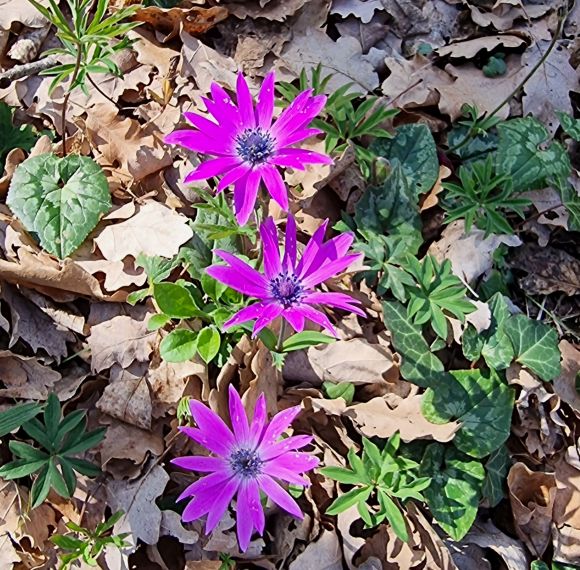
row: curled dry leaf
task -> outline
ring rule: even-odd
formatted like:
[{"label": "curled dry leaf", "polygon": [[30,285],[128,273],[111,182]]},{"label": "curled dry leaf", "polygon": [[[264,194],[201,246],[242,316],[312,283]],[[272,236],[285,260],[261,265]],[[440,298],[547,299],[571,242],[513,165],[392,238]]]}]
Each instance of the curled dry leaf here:
[{"label": "curled dry leaf", "polygon": [[315,541],[309,542],[304,551],[299,554],[288,566],[288,570],[301,570],[305,568],[314,568],[322,570],[343,570],[342,551],[336,531],[323,529],[319,538]]},{"label": "curled dry leaf", "polygon": [[510,501],[512,508],[517,534],[535,556],[541,557],[550,543],[553,509],[557,491],[556,480],[554,474],[531,471],[524,463],[518,462],[511,467],[507,479]]},{"label": "curled dry leaf", "polygon": [[559,344],[559,349],[562,356],[561,367],[561,374],[553,380],[554,390],[561,400],[570,405],[576,414],[580,416],[580,396],[576,387],[577,379],[580,372],[580,350],[575,346],[566,340],[562,340]]},{"label": "curled dry leaf", "polygon": [[140,253],[150,256],[173,257],[178,253],[179,247],[193,236],[193,232],[189,226],[187,218],[179,214],[173,210],[157,202],[149,202],[139,208],[138,214],[123,222],[108,226],[94,239],[106,260],[117,261],[123,260],[127,256],[137,257]]},{"label": "curled dry leaf", "polygon": [[438,56],[442,57],[461,58],[472,59],[482,50],[489,52],[495,51],[498,47],[509,48],[518,48],[525,44],[525,40],[519,36],[508,34],[502,35],[486,36],[455,42],[435,50]]},{"label": "curled dry leaf", "polygon": [[55,385],[61,378],[61,374],[49,367],[42,365],[35,357],[26,357],[14,354],[9,351],[0,351],[0,377],[6,387],[0,390],[0,397],[19,398],[31,400],[44,400],[48,397],[48,393],[54,389]]}]

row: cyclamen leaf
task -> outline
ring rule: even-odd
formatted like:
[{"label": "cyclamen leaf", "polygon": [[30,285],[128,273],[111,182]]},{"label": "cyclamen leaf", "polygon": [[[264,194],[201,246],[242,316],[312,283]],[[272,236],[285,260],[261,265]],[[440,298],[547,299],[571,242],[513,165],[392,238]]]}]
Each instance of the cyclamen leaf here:
[{"label": "cyclamen leaf", "polygon": [[561,370],[560,359],[560,352],[558,348],[558,336],[556,330],[546,324],[530,319],[523,315],[516,315],[509,318],[504,326],[504,330],[510,339],[514,348],[516,361],[537,374],[543,381],[551,381],[559,375]]},{"label": "cyclamen leaf", "polygon": [[504,484],[511,462],[510,456],[506,446],[502,446],[490,455],[485,464],[486,476],[482,489],[483,497],[487,499],[490,507],[494,507],[501,501],[505,494],[504,489]]},{"label": "cyclamen leaf", "polygon": [[97,224],[101,216],[111,208],[111,199],[107,180],[100,166],[90,158],[77,155],[70,155],[60,158],[52,154],[44,154],[29,158],[19,165],[14,174],[6,200],[7,204],[29,232],[37,236],[41,246],[47,251],[63,259],[75,251],[83,242]]}]

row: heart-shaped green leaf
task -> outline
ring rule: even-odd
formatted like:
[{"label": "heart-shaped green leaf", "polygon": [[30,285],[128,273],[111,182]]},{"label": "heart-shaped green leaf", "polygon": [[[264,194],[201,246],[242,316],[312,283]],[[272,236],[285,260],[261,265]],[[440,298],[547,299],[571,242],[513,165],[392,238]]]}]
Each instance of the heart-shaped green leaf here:
[{"label": "heart-shaped green leaf", "polygon": [[63,260],[78,248],[97,224],[101,216],[111,208],[111,199],[107,180],[100,166],[92,159],[77,155],[71,155],[61,158],[53,154],[45,154],[29,158],[19,165],[14,174],[7,197],[7,204],[29,232],[36,235],[43,249]]},{"label": "heart-shaped green leaf", "polygon": [[197,349],[204,362],[209,363],[217,354],[219,350],[221,341],[219,331],[212,325],[201,330],[198,336],[197,343]]},{"label": "heart-shaped green leaf", "polygon": [[176,329],[167,335],[160,344],[160,354],[163,359],[168,362],[183,362],[191,359],[197,352],[197,333],[187,329]]}]

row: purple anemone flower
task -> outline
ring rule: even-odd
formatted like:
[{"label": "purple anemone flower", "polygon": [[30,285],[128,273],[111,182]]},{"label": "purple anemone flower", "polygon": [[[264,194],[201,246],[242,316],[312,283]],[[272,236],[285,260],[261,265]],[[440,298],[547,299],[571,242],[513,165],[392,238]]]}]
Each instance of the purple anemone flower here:
[{"label": "purple anemone flower", "polygon": [[296,517],[303,518],[303,514],[295,500],[274,479],[307,487],[310,481],[302,475],[317,466],[320,461],[314,455],[296,451],[311,443],[313,437],[303,435],[293,436],[277,441],[301,410],[299,405],[279,412],[268,424],[265,399],[263,394],[257,399],[253,421],[249,424],[244,407],[236,390],[230,384],[229,391],[229,408],[232,431],[219,416],[196,399],[190,402],[191,413],[198,427],[181,427],[181,431],[212,452],[215,456],[187,456],[172,460],[173,464],[186,469],[209,473],[186,488],[177,500],[193,496],[183,513],[183,522],[190,522],[207,514],[206,534],[211,533],[223,516],[232,500],[237,494],[237,533],[241,551],[247,551],[254,528],[261,536],[264,530],[265,518],[260,498],[260,491],[264,492],[275,504]]},{"label": "purple anemone flower", "polygon": [[267,218],[260,227],[264,261],[264,275],[227,251],[219,250],[213,251],[228,264],[207,267],[206,272],[215,279],[244,294],[258,299],[260,301],[239,311],[223,325],[225,329],[256,318],[253,330],[253,337],[280,315],[299,333],[304,329],[305,318],[315,322],[335,336],[336,332],[328,317],[312,305],[323,305],[341,309],[365,316],[364,312],[356,306],[361,302],[343,293],[314,291],[314,287],[345,270],[353,263],[361,258],[363,254],[347,254],[354,238],[352,234],[346,232],[324,243],[328,219],[319,227],[305,247],[300,260],[297,259],[296,225],[293,216],[287,219],[284,255],[280,255],[277,230],[272,218]]},{"label": "purple anemone flower", "polygon": [[196,152],[216,156],[212,159],[204,162],[184,178],[186,183],[222,175],[217,188],[218,192],[234,183],[234,203],[237,220],[242,225],[246,223],[254,207],[260,185],[262,181],[273,199],[287,212],[288,206],[287,189],[278,167],[287,167],[304,170],[307,163],[331,164],[332,160],[324,154],[296,148],[291,146],[323,131],[307,127],[325,105],[326,97],[322,95],[313,96],[312,90],[302,91],[281,114],[277,120],[272,123],[274,104],[274,73],[270,72],[264,80],[255,106],[245,78],[239,73],[237,81],[237,106],[223,88],[216,83],[211,84],[212,99],[202,98],[213,121],[195,113],[184,113],[185,118],[198,130],[177,130],[165,137],[165,142],[179,145]]}]

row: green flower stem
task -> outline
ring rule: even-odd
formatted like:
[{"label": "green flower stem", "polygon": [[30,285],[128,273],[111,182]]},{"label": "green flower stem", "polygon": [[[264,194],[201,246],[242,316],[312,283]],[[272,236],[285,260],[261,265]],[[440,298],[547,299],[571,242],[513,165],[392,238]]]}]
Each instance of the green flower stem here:
[{"label": "green flower stem", "polygon": [[82,54],[82,47],[80,43],[77,46],[77,55],[75,63],[75,67],[72,75],[70,84],[64,98],[61,116],[62,142],[62,155],[63,159],[67,155],[66,142],[66,115],[69,99],[72,92],[73,86],[77,78],[80,71]]},{"label": "green flower stem", "polygon": [[282,352],[282,348],[286,331],[286,321],[283,317],[281,320],[281,324],[276,347],[276,351],[278,352]]}]

